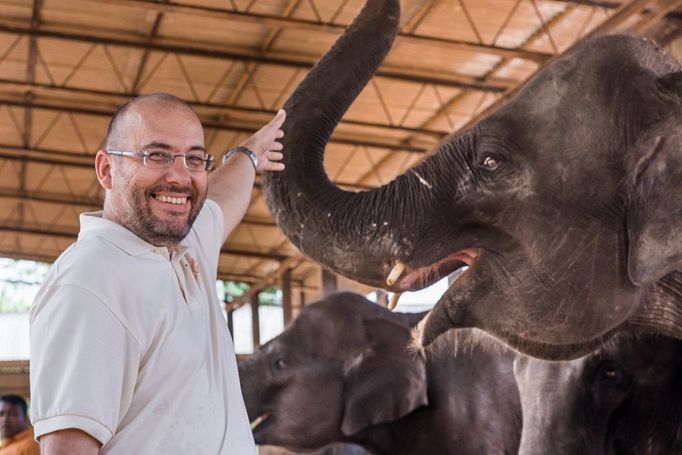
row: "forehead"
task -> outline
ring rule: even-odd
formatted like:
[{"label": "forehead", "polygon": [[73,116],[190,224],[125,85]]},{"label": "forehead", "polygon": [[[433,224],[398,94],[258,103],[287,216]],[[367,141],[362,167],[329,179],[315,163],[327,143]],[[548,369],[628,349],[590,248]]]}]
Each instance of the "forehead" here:
[{"label": "forehead", "polygon": [[126,124],[130,131],[130,137],[136,147],[143,147],[152,143],[162,143],[181,150],[204,146],[204,131],[199,119],[193,111],[182,105],[170,103],[157,103],[146,103],[136,107],[129,114]]}]

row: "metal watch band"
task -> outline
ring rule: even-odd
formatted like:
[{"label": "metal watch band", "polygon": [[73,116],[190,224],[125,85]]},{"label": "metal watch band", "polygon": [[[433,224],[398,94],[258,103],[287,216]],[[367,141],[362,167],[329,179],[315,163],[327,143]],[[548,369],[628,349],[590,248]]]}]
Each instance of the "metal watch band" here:
[{"label": "metal watch band", "polygon": [[257,168],[257,157],[255,153],[251,150],[246,147],[242,146],[238,146],[229,149],[224,153],[222,161],[223,165],[234,153],[242,153],[248,156],[253,164],[254,170],[258,169]]}]

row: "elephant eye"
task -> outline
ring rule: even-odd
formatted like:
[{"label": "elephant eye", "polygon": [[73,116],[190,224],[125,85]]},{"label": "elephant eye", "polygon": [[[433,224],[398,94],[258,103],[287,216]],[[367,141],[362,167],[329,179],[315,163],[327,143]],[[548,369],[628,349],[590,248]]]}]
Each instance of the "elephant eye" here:
[{"label": "elephant eye", "polygon": [[287,363],[284,359],[280,358],[279,358],[275,360],[274,365],[277,370],[282,370],[286,368],[287,367]]},{"label": "elephant eye", "polygon": [[496,155],[492,154],[485,154],[481,162],[482,167],[488,170],[495,170],[501,165],[502,159]]},{"label": "elephant eye", "polygon": [[599,367],[596,379],[601,386],[606,387],[619,389],[627,387],[629,382],[627,374],[617,365],[611,362],[606,362]]}]

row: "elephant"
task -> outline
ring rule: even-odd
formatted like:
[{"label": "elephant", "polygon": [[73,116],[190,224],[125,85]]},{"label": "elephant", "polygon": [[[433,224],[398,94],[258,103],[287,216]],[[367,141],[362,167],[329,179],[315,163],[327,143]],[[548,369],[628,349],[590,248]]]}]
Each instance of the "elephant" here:
[{"label": "elephant", "polygon": [[648,335],[640,338],[612,339],[595,352],[577,360],[560,362],[550,362],[519,356],[514,365],[514,372],[522,402],[523,422],[522,439],[519,455],[574,455],[665,455],[682,453],[682,397],[679,392],[682,381],[682,341],[657,335]]},{"label": "elephant", "polygon": [[614,335],[626,333],[659,333],[677,337],[682,335],[682,207],[679,197],[682,168],[682,78],[679,63],[647,40],[625,35],[603,36],[579,43],[541,69],[503,106],[463,132],[446,139],[432,155],[383,186],[360,192],[346,191],[332,184],[325,172],[322,159],[330,135],[351,103],[370,79],[391,46],[399,26],[399,0],[368,0],[362,11],[325,56],[311,70],[285,103],[284,172],[264,175],[265,196],[276,223],[295,246],[323,267],[365,284],[398,292],[417,290],[468,266],[441,298],[415,334],[417,343],[423,350],[450,328],[480,328],[521,352],[544,359],[571,359],[587,354]]},{"label": "elephant", "polygon": [[518,392],[513,375],[514,353],[497,342],[497,349],[471,344],[461,347],[454,359],[449,339],[433,343],[436,348],[428,358],[410,350],[411,330],[425,314],[394,313],[356,293],[341,292],[305,307],[283,333],[266,343],[250,357],[239,364],[239,374],[248,415],[255,422],[254,437],[257,444],[281,446],[294,450],[310,450],[335,442],[356,444],[375,454],[423,454],[496,455],[517,453],[521,432],[521,410]]}]

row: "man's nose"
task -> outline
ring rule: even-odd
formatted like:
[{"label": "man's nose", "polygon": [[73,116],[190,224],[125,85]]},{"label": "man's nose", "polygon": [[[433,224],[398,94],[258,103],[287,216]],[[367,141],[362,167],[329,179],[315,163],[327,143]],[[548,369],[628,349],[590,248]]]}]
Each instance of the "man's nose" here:
[{"label": "man's nose", "polygon": [[185,165],[183,156],[176,156],[173,163],[171,165],[166,171],[166,180],[170,182],[177,182],[186,183],[191,181],[191,176],[190,172]]}]

